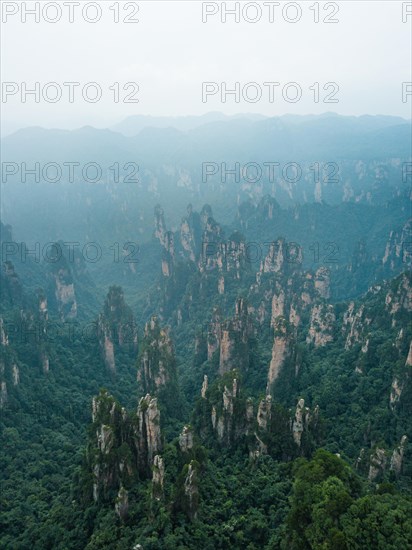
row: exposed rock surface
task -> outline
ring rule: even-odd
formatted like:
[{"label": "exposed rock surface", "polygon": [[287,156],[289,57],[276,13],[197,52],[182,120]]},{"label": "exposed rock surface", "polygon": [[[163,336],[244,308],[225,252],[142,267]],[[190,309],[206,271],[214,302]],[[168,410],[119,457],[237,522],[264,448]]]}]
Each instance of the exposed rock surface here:
[{"label": "exposed rock surface", "polygon": [[156,395],[162,390],[167,393],[171,393],[175,391],[177,382],[176,365],[174,350],[169,328],[160,326],[158,318],[154,315],[145,326],[144,336],[141,345],[138,361],[137,379],[142,389],[142,393],[149,393]]},{"label": "exposed rock surface", "polygon": [[270,393],[272,386],[278,377],[285,362],[291,351],[292,342],[292,338],[287,329],[287,324],[284,318],[277,318],[275,328],[275,332],[272,350],[272,355],[268,371],[267,388],[267,393]]},{"label": "exposed rock surface", "polygon": [[305,403],[304,399],[300,399],[298,402],[295,413],[295,416],[293,421],[292,426],[293,437],[296,444],[300,447],[301,445],[302,434],[307,427],[309,423],[310,417],[310,411],[308,407],[305,407]]},{"label": "exposed rock surface", "polygon": [[163,493],[165,470],[163,458],[159,455],[155,455],[153,463],[152,486],[152,498],[159,500],[163,497]]},{"label": "exposed rock surface", "polygon": [[105,391],[101,391],[98,397],[94,398],[92,402],[92,416],[95,435],[95,439],[92,443],[88,454],[90,467],[93,473],[94,481],[93,492],[94,500],[98,501],[107,497],[109,489],[117,488],[121,497],[118,510],[124,512],[127,504],[127,495],[119,492],[137,475],[146,478],[150,476],[155,457],[161,450],[162,445],[160,431],[160,413],[157,406],[157,400],[148,395],[140,399],[135,420],[129,417],[125,410]]},{"label": "exposed rock surface", "polygon": [[313,306],[311,312],[310,325],[307,338],[307,343],[313,343],[315,347],[323,346],[332,341],[333,337],[332,333],[335,321],[335,313],[332,305],[328,304],[318,304]]},{"label": "exposed rock surface", "polygon": [[182,431],[179,437],[179,443],[180,449],[183,453],[187,453],[189,451],[193,448],[193,432],[191,427],[189,426],[184,426]]},{"label": "exposed rock surface", "polygon": [[184,482],[184,494],[186,498],[186,506],[189,517],[192,520],[196,519],[199,501],[198,479],[197,470],[195,465],[192,460],[188,466],[187,473]]},{"label": "exposed rock surface", "polygon": [[115,511],[118,516],[123,520],[127,519],[129,509],[128,492],[124,487],[120,487],[116,500],[115,507]]},{"label": "exposed rock surface", "polygon": [[321,297],[321,298],[328,299],[330,298],[330,271],[325,267],[320,267],[316,272],[315,276],[314,283],[315,288]]},{"label": "exposed rock surface", "polygon": [[97,323],[97,331],[100,349],[105,365],[110,372],[114,373],[116,370],[115,350],[117,346],[124,348],[128,347],[132,352],[136,352],[138,343],[137,326],[131,310],[125,302],[123,291],[120,286],[111,286],[105,301],[102,313],[99,315]]},{"label": "exposed rock surface", "polygon": [[249,361],[249,340],[253,335],[253,325],[248,313],[248,307],[247,302],[243,299],[238,299],[236,303],[235,315],[233,319],[223,322],[221,326],[221,335],[219,365],[219,373],[223,374],[237,367],[241,371],[247,368]]},{"label": "exposed rock surface", "polygon": [[370,463],[368,477],[369,481],[373,481],[383,474],[385,470],[387,461],[387,454],[384,448],[376,448],[370,457]]},{"label": "exposed rock surface", "polygon": [[403,460],[408,437],[405,434],[401,439],[400,444],[393,451],[390,462],[390,471],[394,471],[395,475],[399,476],[402,470]]}]

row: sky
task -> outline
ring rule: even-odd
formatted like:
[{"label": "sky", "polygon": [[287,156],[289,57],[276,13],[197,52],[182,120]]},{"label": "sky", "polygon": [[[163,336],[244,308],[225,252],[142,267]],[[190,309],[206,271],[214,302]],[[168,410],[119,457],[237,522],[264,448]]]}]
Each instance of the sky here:
[{"label": "sky", "polygon": [[[69,22],[69,2],[40,1],[40,22],[29,15],[23,20],[24,7],[31,9],[36,2],[6,2],[2,0],[1,76],[2,82],[2,135],[28,125],[71,129],[87,125],[106,128],[130,115],[200,115],[214,110],[228,114],[259,113],[267,116],[332,112],[345,115],[384,114],[411,118],[412,94],[402,101],[402,83],[411,81],[411,39],[412,7],[404,7],[409,2],[389,1],[293,2],[250,3],[245,12],[245,2],[239,2],[239,23],[230,14],[224,22],[224,10],[234,8],[235,2],[167,1],[156,0],[137,2],[103,0],[97,3],[102,16],[95,24],[85,21],[81,12],[88,0],[79,0],[80,6],[73,6],[74,22]],[[37,81],[40,97],[24,94],[24,88],[33,89]],[[87,8],[86,17],[93,21],[98,11],[92,5]],[[61,20],[52,24],[44,19],[56,19],[57,9],[53,4],[61,8]],[[95,102],[85,101],[82,89],[92,101],[98,91],[102,98]],[[73,87],[73,102],[69,102],[70,87],[64,82],[80,83]],[[402,20],[402,10],[410,10],[411,14],[405,24]],[[52,101],[61,92],[61,98],[55,103],[44,100],[43,93]],[[238,94],[224,94],[225,85],[228,90],[237,88]],[[325,17],[339,21],[326,24]],[[139,21],[126,23],[125,18]],[[205,82],[210,93],[205,95]]]}]

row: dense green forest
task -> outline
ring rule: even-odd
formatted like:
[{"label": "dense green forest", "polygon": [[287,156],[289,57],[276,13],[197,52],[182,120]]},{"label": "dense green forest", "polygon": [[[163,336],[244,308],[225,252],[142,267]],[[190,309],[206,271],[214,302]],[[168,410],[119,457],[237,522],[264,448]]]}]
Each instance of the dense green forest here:
[{"label": "dense green forest", "polygon": [[[87,188],[67,188],[65,198],[72,205],[80,198],[79,223],[63,217],[58,231],[53,230],[61,196],[52,194],[50,201],[57,210],[46,214],[50,260],[24,252],[33,249],[32,230],[24,214],[27,203],[1,227],[2,261],[0,304],[0,434],[1,438],[0,547],[7,549],[65,550],[246,549],[347,550],[412,548],[412,320],[411,233],[409,187],[400,177],[401,162],[384,159],[385,131],[375,138],[377,160],[365,151],[362,163],[345,140],[330,147],[346,146],[342,160],[349,196],[341,201],[342,185],[325,185],[323,200],[306,200],[312,186],[274,193],[266,180],[259,190],[243,187],[238,195],[231,181],[227,187],[176,189],[158,173],[160,187],[169,188],[163,198],[144,183],[129,196],[131,204],[140,194],[144,199],[140,208],[119,210],[127,195],[125,189],[100,189],[87,209]],[[86,234],[109,253],[93,264],[79,248],[71,254],[65,243],[69,238],[84,239]],[[139,242],[136,262],[113,261],[113,242]],[[178,138],[195,147],[210,141],[211,126]],[[6,145],[18,151],[18,135]],[[242,122],[258,133],[261,125]],[[225,128],[232,138],[238,125]],[[83,224],[81,208],[87,210],[87,223]],[[9,198],[25,191],[12,189]]]}]

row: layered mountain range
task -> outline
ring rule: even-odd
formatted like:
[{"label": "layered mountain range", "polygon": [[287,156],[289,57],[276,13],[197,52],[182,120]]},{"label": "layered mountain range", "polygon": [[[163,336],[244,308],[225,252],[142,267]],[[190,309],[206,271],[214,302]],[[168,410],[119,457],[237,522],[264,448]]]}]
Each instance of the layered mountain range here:
[{"label": "layered mountain range", "polygon": [[[158,121],[153,129],[141,129],[142,120],[129,120],[115,131],[84,129],[74,132],[28,129],[4,139],[7,162],[62,162],[68,151],[82,163],[93,153],[95,162],[139,162],[140,182],[133,186],[104,177],[103,183],[7,181],[1,230],[2,260],[0,306],[0,396],[2,451],[2,547],[114,549],[201,548],[407,548],[412,542],[409,518],[411,507],[412,306],[409,124],[389,117],[324,117],[257,119],[249,117],[208,121]],[[291,172],[252,183],[242,176],[202,181],[202,162],[221,172],[222,164],[272,162],[297,163],[302,169],[301,182],[290,183]],[[314,180],[314,162],[339,166],[339,181]],[[26,218],[29,201],[39,208],[39,217]],[[103,255],[95,262],[90,254],[99,246]]]}]

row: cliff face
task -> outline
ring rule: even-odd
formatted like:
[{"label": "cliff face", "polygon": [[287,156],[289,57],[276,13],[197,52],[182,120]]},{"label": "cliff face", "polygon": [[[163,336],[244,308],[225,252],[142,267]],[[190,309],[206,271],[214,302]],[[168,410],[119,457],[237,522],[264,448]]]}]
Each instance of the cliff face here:
[{"label": "cliff face", "polygon": [[368,467],[368,481],[377,481],[381,480],[387,470],[391,472],[397,477],[401,474],[405,452],[408,440],[407,436],[403,435],[398,445],[392,450],[381,447],[376,447],[369,453],[369,464],[365,463],[364,458],[365,454],[364,449],[362,449],[361,456],[358,460],[361,464],[363,458],[363,468]]},{"label": "cliff face", "polygon": [[191,461],[187,467],[186,476],[184,482],[184,486],[185,506],[190,520],[196,519],[199,502],[198,475],[197,470],[197,466],[195,461]]},{"label": "cliff face", "polygon": [[179,399],[177,385],[177,380],[176,363],[173,344],[168,327],[161,328],[158,319],[155,315],[145,326],[145,330],[137,363],[138,364],[137,377],[142,392],[158,396],[161,402],[170,404],[174,402],[177,405]]},{"label": "cliff face", "polygon": [[278,239],[269,245],[269,250],[263,262],[262,268],[261,270],[265,273],[276,273],[282,270],[285,264],[286,259],[285,256],[286,253],[285,248],[285,243],[284,239]]},{"label": "cliff face", "polygon": [[122,488],[130,485],[137,475],[144,478],[149,478],[155,457],[161,450],[162,446],[160,432],[160,413],[157,406],[157,400],[148,395],[140,399],[136,418],[130,418],[125,410],[105,391],[101,391],[98,397],[93,399],[92,408],[93,429],[95,434],[94,440],[90,441],[88,452],[89,467],[93,473],[93,497],[95,501],[107,498],[112,488],[118,490],[120,496],[119,513],[124,515],[127,502],[125,494],[120,494]]},{"label": "cliff face", "polygon": [[201,247],[201,238],[202,224],[201,217],[198,213],[193,211],[192,205],[188,205],[187,210],[187,215],[182,220],[180,228],[180,242],[184,252],[191,262],[196,262],[198,259]]},{"label": "cliff face", "polygon": [[253,325],[248,312],[248,305],[245,299],[238,299],[235,306],[235,315],[233,319],[225,321],[221,324],[220,356],[219,357],[219,374],[221,375],[235,368],[239,369],[239,371],[245,371],[249,363],[249,340],[253,335]]},{"label": "cliff face", "polygon": [[3,318],[0,316],[0,409],[3,409],[8,404],[8,393],[10,389],[19,385],[20,381],[20,372],[15,355],[9,344],[9,340],[4,323]]},{"label": "cliff face", "polygon": [[316,291],[317,291],[321,298],[328,299],[330,298],[330,272],[328,268],[322,266],[316,271],[314,279],[314,286]]},{"label": "cliff face", "polygon": [[207,336],[207,360],[211,359],[215,352],[219,349],[222,337],[222,333],[221,328],[222,322],[219,308],[214,308],[211,321],[209,324]]},{"label": "cliff face", "polygon": [[19,277],[12,262],[8,260],[3,263],[3,268],[0,273],[0,295],[1,301],[6,303],[10,306],[21,304],[23,297],[23,288]]},{"label": "cliff face", "polygon": [[163,496],[164,479],[165,473],[165,468],[163,458],[159,455],[155,455],[153,464],[152,485],[152,498],[156,500],[160,500]]},{"label": "cliff face", "polygon": [[135,428],[135,435],[137,439],[137,446],[139,453],[139,467],[143,472],[147,466],[152,464],[155,455],[161,451],[160,414],[158,407],[157,399],[147,394],[145,397],[140,399],[137,414],[138,422],[137,431]]},{"label": "cliff face", "polygon": [[[362,341],[363,336],[362,334],[365,323],[363,321],[364,307],[362,304],[356,311],[354,302],[350,302],[350,303],[343,317],[343,322],[342,331],[346,336],[345,348],[346,350],[350,349],[353,345]],[[368,320],[366,320],[366,324],[368,324]]]},{"label": "cliff face", "polygon": [[164,219],[164,212],[160,205],[156,205],[154,212],[154,236],[159,242],[162,248],[161,270],[164,278],[170,278],[173,276],[175,264],[175,248],[174,235],[172,231],[168,231]]},{"label": "cliff face", "polygon": [[392,455],[390,461],[390,470],[394,472],[397,477],[401,474],[402,470],[404,455],[408,439],[405,434],[401,439],[399,445],[393,450]]},{"label": "cliff face", "polygon": [[110,372],[115,373],[116,369],[115,351],[117,347],[125,349],[126,348],[133,352],[137,351],[138,338],[137,331],[137,326],[131,310],[125,302],[122,287],[115,286],[111,286],[107,295],[102,312],[99,316],[97,322],[97,332],[100,350],[104,362],[107,368]]},{"label": "cliff face", "polygon": [[165,238],[167,230],[164,218],[164,212],[160,205],[156,205],[154,212],[154,223],[155,227],[154,234],[155,238],[158,239],[161,245],[164,246],[165,242]]},{"label": "cliff face", "polygon": [[[236,230],[227,239],[222,228],[213,217],[210,205],[204,205],[199,215],[190,204],[187,208],[187,215],[182,218],[179,232],[166,231],[162,211],[159,206],[155,211],[155,235],[158,239],[162,247],[162,269],[163,279],[160,284],[159,289],[165,303],[165,310],[172,304],[181,303],[176,309],[178,324],[185,318],[190,317],[190,307],[193,297],[193,293],[200,294],[207,293],[211,288],[220,295],[224,295],[230,285],[234,285],[240,280],[250,273],[250,265],[244,236]],[[189,295],[181,281],[195,273],[200,275],[194,283],[195,287]]]},{"label": "cliff face", "polygon": [[171,231],[167,231],[164,238],[163,248],[162,255],[162,273],[164,277],[168,278],[172,276],[174,271],[175,256],[174,237],[173,233]]},{"label": "cliff face", "polygon": [[233,318],[228,320],[222,320],[220,312],[218,308],[214,309],[211,322],[209,324],[207,338],[207,358],[210,360],[217,351],[219,354],[219,374],[223,374],[235,368],[244,371],[247,369],[249,362],[250,342],[254,335],[254,329],[252,319],[249,313],[247,300],[243,299],[237,299],[235,306],[235,314]]},{"label": "cliff face", "polygon": [[88,254],[85,252],[80,252],[77,248],[71,249],[62,242],[59,241],[52,244],[48,249],[48,256],[50,260],[45,261],[46,278],[48,282],[47,288],[45,288],[49,304],[50,311],[57,314],[61,321],[80,318],[85,315],[82,307],[86,301],[90,304],[94,299],[94,285],[88,273],[87,268],[86,260],[83,254]]},{"label": "cliff face", "polygon": [[259,401],[256,406],[251,398],[246,398],[239,384],[237,371],[232,371],[219,378],[209,389],[205,379],[194,416],[195,430],[200,439],[206,442],[215,441],[221,448],[248,447],[250,458],[254,459],[263,454],[267,454],[289,460],[300,454],[304,455],[310,453],[313,448],[312,441],[317,439],[319,412],[317,406],[312,413],[309,408],[305,407],[303,399],[299,401],[295,412],[287,411],[272,401],[272,397],[268,395]]},{"label": "cliff face", "polygon": [[61,319],[74,319],[77,315],[77,303],[74,284],[70,270],[62,267],[53,274],[55,287],[54,293]]},{"label": "cliff face", "polygon": [[305,407],[305,403],[304,399],[300,399],[297,404],[294,418],[292,422],[292,426],[293,438],[296,444],[300,448],[302,445],[302,436],[312,430],[312,431],[316,430],[318,422],[319,408],[316,406],[313,412],[307,407]]},{"label": "cliff face", "polygon": [[337,322],[340,323],[340,330],[346,351],[358,350],[358,356],[354,363],[355,371],[360,375],[365,374],[372,357],[374,362],[379,361],[379,356],[373,355],[380,341],[380,334],[383,333],[388,343],[392,340],[391,377],[391,383],[388,393],[389,408],[393,411],[398,408],[405,388],[408,384],[410,379],[410,367],[412,363],[412,358],[409,323],[412,306],[411,274],[403,274],[389,283],[384,283],[371,287],[366,295],[358,302],[351,301]]},{"label": "cliff face", "polygon": [[274,331],[274,337],[272,349],[272,355],[269,367],[267,381],[267,393],[269,394],[283,367],[287,358],[291,355],[294,340],[286,320],[282,317],[277,317],[275,322]]},{"label": "cliff face", "polygon": [[390,231],[382,259],[382,263],[385,273],[389,273],[395,271],[396,269],[409,267],[411,266],[412,250],[410,240],[412,232],[412,221],[410,218],[400,230],[394,230]]},{"label": "cliff face", "polygon": [[232,445],[237,441],[246,433],[247,421],[246,409],[239,393],[238,380],[236,371],[232,371],[227,373],[216,381],[212,388],[208,388],[207,377],[205,377],[201,393],[201,399],[197,405],[197,410],[194,414],[193,422],[197,432],[201,439],[206,439],[210,437],[215,440],[221,445]]},{"label": "cliff face", "polygon": [[410,273],[404,273],[401,277],[397,279],[397,283],[396,287],[389,290],[386,295],[385,299],[386,309],[392,317],[392,323],[394,327],[397,323],[398,319],[402,314],[403,311],[410,313],[412,310],[412,290],[411,277]]},{"label": "cliff face", "polygon": [[333,339],[333,331],[336,319],[333,306],[329,304],[315,304],[311,310],[310,325],[307,337],[306,339],[307,343],[313,343],[315,347],[323,346],[332,341]]}]

